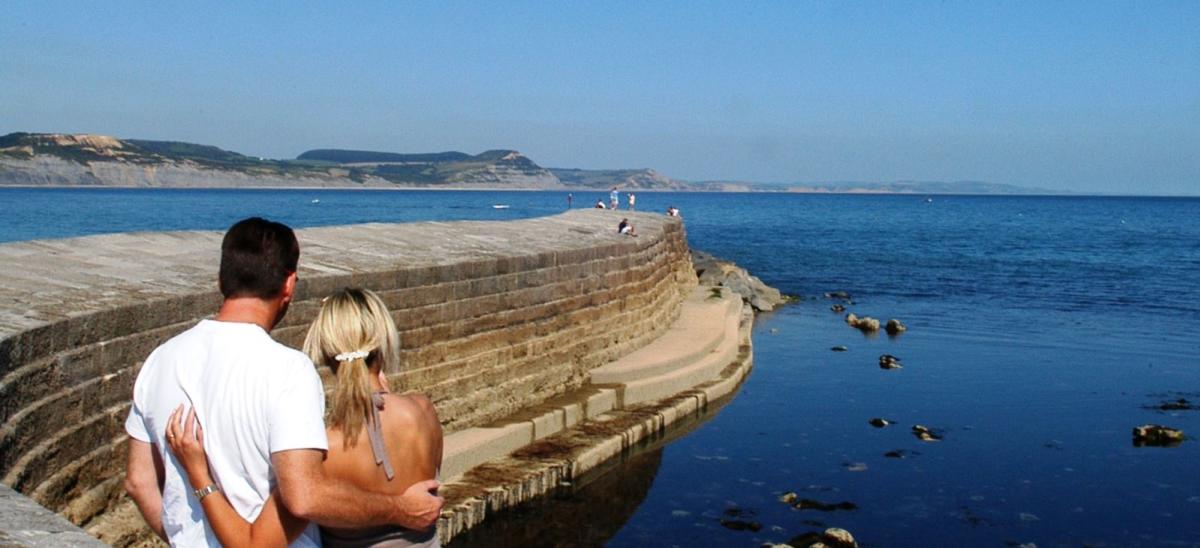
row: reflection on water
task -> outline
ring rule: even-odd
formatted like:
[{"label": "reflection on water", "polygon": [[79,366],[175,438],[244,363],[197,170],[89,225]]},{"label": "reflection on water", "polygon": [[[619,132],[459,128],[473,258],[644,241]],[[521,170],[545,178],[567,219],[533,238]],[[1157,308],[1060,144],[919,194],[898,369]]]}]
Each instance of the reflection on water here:
[{"label": "reflection on water", "polygon": [[660,466],[662,448],[632,455],[606,473],[592,474],[585,484],[562,487],[550,494],[491,516],[480,525],[455,538],[448,546],[455,548],[485,547],[574,546],[600,546],[618,531],[635,512],[649,491]]}]

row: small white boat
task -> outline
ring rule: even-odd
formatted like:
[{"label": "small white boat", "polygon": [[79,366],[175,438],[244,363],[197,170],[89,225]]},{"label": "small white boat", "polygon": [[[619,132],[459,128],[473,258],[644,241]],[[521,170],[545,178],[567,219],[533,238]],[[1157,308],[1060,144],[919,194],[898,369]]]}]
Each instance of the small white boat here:
[{"label": "small white boat", "polygon": [[495,209],[509,209],[510,207],[509,205],[505,204],[494,204],[491,206]]},{"label": "small white boat", "polygon": [[318,199],[313,199],[312,198],[311,203],[316,204],[320,202],[320,200]]}]

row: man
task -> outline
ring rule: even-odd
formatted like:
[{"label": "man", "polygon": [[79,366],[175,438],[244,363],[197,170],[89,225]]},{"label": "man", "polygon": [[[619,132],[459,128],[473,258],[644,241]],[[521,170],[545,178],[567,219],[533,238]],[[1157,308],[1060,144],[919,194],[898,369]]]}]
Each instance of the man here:
[{"label": "man", "polygon": [[[416,484],[401,496],[378,495],[333,481],[324,474],[322,463],[327,446],[324,424],[324,391],[314,367],[304,354],[273,341],[267,334],[285,315],[295,290],[299,245],[292,229],[257,217],[238,222],[224,235],[218,283],[224,299],[216,318],[203,321],[155,349],[144,364],[135,383],[132,408],[125,426],[130,438],[125,487],[153,531],[175,546],[220,545],[205,520],[199,498],[221,489],[241,516],[253,522],[275,487],[282,507],[311,524],[292,546],[320,546],[319,534],[313,522],[347,528],[392,524],[422,530],[436,522],[443,500],[429,493],[438,486],[433,480]],[[165,436],[166,422],[172,410],[182,403],[194,408],[205,432],[204,443],[214,478],[219,484],[192,492],[181,468],[168,451]]]},{"label": "man", "polygon": [[613,186],[610,192],[610,203],[609,208],[614,210],[618,209],[619,203],[619,194],[617,186]]}]

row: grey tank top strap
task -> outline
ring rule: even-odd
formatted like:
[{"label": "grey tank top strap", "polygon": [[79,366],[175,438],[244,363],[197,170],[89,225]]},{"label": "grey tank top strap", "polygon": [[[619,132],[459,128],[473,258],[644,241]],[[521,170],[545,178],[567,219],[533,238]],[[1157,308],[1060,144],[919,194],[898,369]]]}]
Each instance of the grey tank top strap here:
[{"label": "grey tank top strap", "polygon": [[384,396],[385,392],[373,392],[372,399],[371,417],[366,427],[375,462],[378,465],[382,464],[386,476],[389,481],[393,479],[394,475],[394,470],[390,462],[383,440],[379,411],[383,409],[385,404]]}]

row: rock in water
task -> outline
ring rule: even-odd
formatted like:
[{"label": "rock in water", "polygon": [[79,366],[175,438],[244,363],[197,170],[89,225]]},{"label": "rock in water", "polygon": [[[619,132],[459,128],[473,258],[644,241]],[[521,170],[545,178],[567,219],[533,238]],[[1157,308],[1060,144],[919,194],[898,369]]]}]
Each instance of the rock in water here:
[{"label": "rock in water", "polygon": [[832,292],[827,292],[823,295],[827,298],[831,299],[850,300],[851,296],[848,292],[844,291],[834,291]]},{"label": "rock in water", "polygon": [[750,521],[738,519],[728,519],[722,518],[719,522],[725,528],[737,531],[749,531],[756,532],[762,529],[762,523],[755,521]]},{"label": "rock in water", "polygon": [[835,346],[831,348],[831,351],[838,352],[844,352],[848,350],[847,346],[842,345],[838,345],[840,346]]},{"label": "rock in water", "polygon": [[888,334],[894,335],[898,334],[907,330],[907,327],[898,320],[893,318],[887,321],[885,329]]},{"label": "rock in water", "polygon": [[934,433],[928,428],[922,425],[915,425],[911,428],[913,433],[920,441],[929,442],[940,441],[942,437]]},{"label": "rock in water", "polygon": [[746,270],[730,262],[722,260],[708,253],[692,250],[692,261],[701,285],[725,287],[742,297],[744,302],[748,303],[758,311],[770,311],[789,300],[776,289],[768,286],[758,278],[749,274]]},{"label": "rock in water", "polygon": [[1186,399],[1184,398],[1180,398],[1176,400],[1165,402],[1156,407],[1161,410],[1168,411],[1172,411],[1193,410],[1198,408]]},{"label": "rock in water", "polygon": [[798,496],[795,492],[786,492],[777,499],[782,502],[791,505],[797,500]]},{"label": "rock in water", "polygon": [[880,355],[879,362],[879,367],[886,370],[903,368],[898,357],[888,354]]},{"label": "rock in water", "polygon": [[830,310],[836,313],[840,313],[845,311],[845,306],[841,304],[835,304],[830,307]]},{"label": "rock in water", "polygon": [[1160,425],[1148,424],[1133,428],[1133,444],[1138,447],[1145,446],[1152,446],[1171,447],[1179,445],[1184,439],[1184,433],[1180,430]]},{"label": "rock in water", "polygon": [[880,324],[879,320],[866,316],[859,318],[853,312],[846,315],[845,320],[847,324],[860,330],[866,332],[872,332],[880,330]]},{"label": "rock in water", "polygon": [[824,541],[830,546],[838,548],[857,548],[857,543],[853,536],[846,530],[838,528],[827,528],[822,535]]},{"label": "rock in water", "polygon": [[826,503],[811,499],[800,499],[792,506],[799,510],[815,510],[825,512],[831,512],[839,510],[852,511],[858,509],[857,505],[851,502],[847,501],[836,503]]},{"label": "rock in water", "polygon": [[883,428],[889,426],[895,422],[882,418],[872,418],[868,421],[871,426],[878,428]]}]

